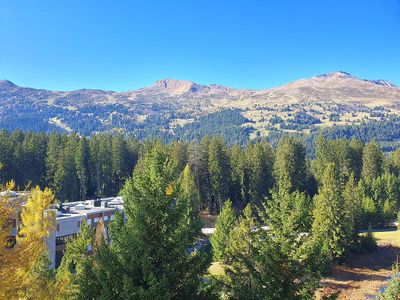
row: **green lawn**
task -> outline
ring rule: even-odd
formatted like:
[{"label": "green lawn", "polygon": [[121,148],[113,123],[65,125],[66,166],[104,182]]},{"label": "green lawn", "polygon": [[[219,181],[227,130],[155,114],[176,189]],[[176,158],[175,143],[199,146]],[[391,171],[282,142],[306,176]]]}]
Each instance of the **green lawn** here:
[{"label": "green lawn", "polygon": [[208,271],[210,275],[215,276],[223,276],[224,274],[224,270],[220,262],[213,262],[209,268]]},{"label": "green lawn", "polygon": [[400,247],[400,231],[398,230],[396,231],[382,231],[374,232],[374,236],[376,237],[378,243],[387,244],[393,244],[391,245]]}]

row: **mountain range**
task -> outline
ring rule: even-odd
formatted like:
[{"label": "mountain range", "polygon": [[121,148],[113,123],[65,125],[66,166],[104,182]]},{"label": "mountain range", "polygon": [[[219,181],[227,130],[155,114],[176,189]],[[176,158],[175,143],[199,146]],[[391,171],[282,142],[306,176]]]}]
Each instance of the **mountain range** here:
[{"label": "mountain range", "polygon": [[313,127],[322,127],[355,124],[373,120],[381,120],[392,115],[398,115],[400,111],[400,88],[386,80],[370,80],[360,79],[348,73],[340,71],[299,80],[276,88],[260,90],[246,89],[238,89],[214,84],[204,85],[187,80],[166,79],[157,81],[151,86],[127,92],[118,92],[93,89],[83,89],[72,91],[52,91],[18,86],[7,80],[0,81],[0,128],[11,130],[18,129],[40,131],[58,131],[77,132],[84,135],[105,131],[134,132],[143,135],[157,132],[173,136],[178,131],[187,126],[192,125],[211,114],[217,114],[231,109],[244,118],[239,127],[251,127],[252,137],[268,135],[272,131],[304,132]]}]

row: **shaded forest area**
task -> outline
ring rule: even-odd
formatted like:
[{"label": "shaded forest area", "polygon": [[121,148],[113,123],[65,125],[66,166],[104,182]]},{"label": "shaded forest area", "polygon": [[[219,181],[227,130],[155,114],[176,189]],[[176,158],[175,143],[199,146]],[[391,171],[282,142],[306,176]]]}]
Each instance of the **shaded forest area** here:
[{"label": "shaded forest area", "polygon": [[306,154],[306,148],[300,138],[290,137],[282,137],[276,148],[264,141],[256,142],[242,146],[238,145],[230,146],[220,137],[207,137],[198,142],[175,142],[165,144],[157,140],[139,141],[132,137],[124,137],[120,135],[100,134],[87,138],[76,135],[34,133],[12,132],[1,131],[0,136],[0,179],[2,183],[14,179],[20,190],[30,186],[51,187],[59,201],[74,201],[100,197],[114,196],[119,193],[126,179],[130,177],[139,158],[157,145],[166,150],[178,173],[182,172],[188,163],[199,191],[201,208],[217,214],[229,198],[235,208],[241,210],[249,203],[257,205],[266,197],[270,197],[270,191],[279,178],[289,178],[292,190],[303,192],[312,199],[321,183],[322,171],[328,163],[333,163],[337,174],[343,185],[351,181],[359,198],[363,199],[364,224],[382,224],[392,221],[399,205],[400,191],[400,149],[386,157],[376,142],[365,144],[359,140],[327,140],[321,136],[315,141],[314,158],[310,160]]}]

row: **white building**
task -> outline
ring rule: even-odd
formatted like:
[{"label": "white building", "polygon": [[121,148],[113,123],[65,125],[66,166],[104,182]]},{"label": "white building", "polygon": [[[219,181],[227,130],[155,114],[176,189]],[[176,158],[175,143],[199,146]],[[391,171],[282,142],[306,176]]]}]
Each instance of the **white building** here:
[{"label": "white building", "polygon": [[[52,267],[57,268],[60,264],[64,251],[66,247],[66,243],[76,237],[80,230],[82,222],[85,221],[94,229],[102,218],[105,228],[107,228],[109,223],[113,221],[117,212],[123,213],[123,202],[122,197],[111,197],[92,200],[88,200],[80,202],[68,202],[55,205],[53,209],[56,211],[56,223],[55,230],[51,232],[47,242],[49,252],[49,256],[52,262]],[[17,220],[13,220],[13,226],[11,236],[14,240],[21,220]],[[12,197],[19,198],[21,194],[11,195]]]}]

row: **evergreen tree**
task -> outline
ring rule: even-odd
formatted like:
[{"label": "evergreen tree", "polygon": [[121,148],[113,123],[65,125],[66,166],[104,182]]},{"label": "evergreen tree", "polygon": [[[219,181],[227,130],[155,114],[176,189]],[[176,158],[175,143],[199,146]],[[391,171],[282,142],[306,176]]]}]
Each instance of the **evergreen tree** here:
[{"label": "evergreen tree", "polygon": [[54,290],[55,278],[55,272],[51,268],[51,261],[46,250],[40,254],[36,261],[27,275],[27,282],[29,282],[24,289],[20,289],[20,297],[27,299],[53,299],[57,295],[57,291]]},{"label": "evergreen tree", "polygon": [[390,171],[396,175],[396,176],[400,176],[400,148],[397,148],[390,156],[389,165],[390,163]]},{"label": "evergreen tree", "polygon": [[231,175],[230,199],[231,199],[235,208],[241,209],[245,207],[250,200],[249,189],[249,174],[250,172],[248,164],[245,158],[245,154],[241,146],[236,145],[231,148],[230,155]]},{"label": "evergreen tree", "polygon": [[146,153],[135,169],[133,178],[127,181],[123,190],[124,203],[127,220],[125,225],[119,221],[111,232],[112,243],[110,247],[111,255],[106,255],[107,261],[114,257],[121,268],[115,275],[121,289],[102,290],[101,294],[112,295],[113,299],[140,299],[159,298],[161,294],[164,299],[190,298],[196,295],[199,287],[199,275],[206,271],[202,254],[195,250],[188,254],[188,250],[193,247],[200,229],[195,232],[193,218],[190,207],[191,197],[188,197],[187,190],[181,186],[185,180],[176,180],[176,170],[171,160],[161,147],[156,146]]},{"label": "evergreen tree", "polygon": [[350,163],[350,167],[351,173],[353,173],[356,181],[360,180],[362,171],[363,161],[363,157],[364,143],[362,140],[358,140],[353,138],[350,142],[349,146],[350,148],[349,159]]},{"label": "evergreen tree", "polygon": [[215,227],[215,231],[211,237],[210,241],[212,246],[213,257],[214,261],[222,261],[226,254],[227,248],[229,244],[229,239],[231,234],[234,229],[235,225],[235,212],[232,206],[232,202],[229,200],[227,200],[224,205],[218,218]]},{"label": "evergreen tree", "polygon": [[323,248],[322,253],[325,256],[332,259],[339,259],[344,253],[348,244],[348,235],[351,231],[350,225],[346,215],[345,207],[339,178],[335,170],[335,164],[328,164],[325,169],[320,188],[319,187],[318,194],[315,198],[314,219],[312,227],[312,233],[315,239],[321,243]]},{"label": "evergreen tree", "polygon": [[178,172],[182,172],[187,164],[188,162],[188,146],[185,142],[177,141],[179,142],[174,142],[169,146],[171,149],[171,156],[173,160],[176,165]]},{"label": "evergreen tree", "polygon": [[92,259],[89,253],[92,247],[93,241],[93,235],[91,230],[87,223],[83,221],[77,238],[67,244],[65,252],[60,265],[57,270],[55,286],[59,297],[62,299],[79,299],[81,294],[81,280],[88,277],[87,276],[83,276],[84,272]]},{"label": "evergreen tree", "polygon": [[301,141],[295,138],[289,137],[283,137],[279,142],[276,152],[274,167],[274,173],[275,177],[279,184],[283,184],[290,187],[292,191],[297,190],[301,191],[305,191],[306,189],[308,175],[307,168],[306,155],[304,146]]},{"label": "evergreen tree", "polygon": [[200,197],[199,193],[195,184],[194,177],[192,173],[188,164],[185,167],[178,180],[178,184],[177,185],[180,189],[179,193],[188,199],[189,203],[187,207],[188,211],[186,212],[188,220],[195,231],[194,234],[196,234],[201,226],[200,222],[199,215],[201,208],[200,201]]},{"label": "evergreen tree", "polygon": [[[271,225],[272,231],[268,232],[261,227],[249,204],[245,209],[236,229],[231,232],[230,241],[224,261],[226,277],[224,282],[226,286],[225,292],[231,299],[312,299],[319,280],[317,264],[318,260],[311,238],[301,235],[298,229],[302,227],[297,224],[298,218],[293,215],[288,218],[289,222],[282,226],[274,227],[282,221],[275,220]],[[264,211],[260,211],[261,220],[269,222],[269,218]],[[292,224],[293,230],[292,234],[285,234]],[[271,210],[280,209],[278,204],[274,204]],[[280,201],[279,197],[276,193],[275,199]],[[273,212],[274,216],[278,216],[279,212]],[[291,213],[285,211],[286,215]]]},{"label": "evergreen tree", "polygon": [[228,151],[225,144],[222,139],[218,137],[214,137],[210,142],[209,149],[209,159],[208,166],[210,177],[211,183],[212,197],[211,210],[219,212],[228,197],[230,188],[230,174],[231,176],[229,160]]},{"label": "evergreen tree", "polygon": [[263,199],[267,196],[269,191],[272,187],[274,183],[274,179],[272,174],[273,164],[274,163],[272,150],[268,143],[259,143],[248,146],[246,150],[246,160],[248,165],[249,175],[249,180],[248,178],[249,186],[249,193],[252,203],[259,205]]},{"label": "evergreen tree", "polygon": [[112,179],[112,186],[110,189],[111,193],[116,194],[121,190],[124,180],[129,177],[132,170],[129,168],[128,153],[126,141],[119,135],[111,137],[111,157]]},{"label": "evergreen tree", "polygon": [[363,159],[362,176],[365,181],[370,181],[378,177],[382,174],[383,168],[383,154],[377,142],[373,141],[365,146],[363,154]]},{"label": "evergreen tree", "polygon": [[62,145],[62,137],[58,134],[53,133],[49,137],[48,143],[47,145],[46,168],[46,182],[47,186],[48,186],[54,190],[58,189],[57,188],[54,181],[55,175],[57,171],[59,163],[59,157],[61,153]]},{"label": "evergreen tree", "polygon": [[88,191],[89,173],[89,149],[88,144],[86,138],[82,137],[78,143],[78,148],[77,146],[75,157],[75,161],[77,173],[79,184],[79,199],[82,201],[86,200],[86,196]]},{"label": "evergreen tree", "polygon": [[357,185],[355,178],[352,172],[348,181],[345,186],[343,191],[344,205],[347,220],[349,220],[349,229],[355,233],[355,228],[360,228],[361,224],[362,210],[362,203],[364,196],[364,190],[362,185]]},{"label": "evergreen tree", "polygon": [[366,196],[363,200],[363,224],[364,226],[368,226],[374,224],[374,225],[377,223],[378,219],[378,211],[374,201],[371,197]]},{"label": "evergreen tree", "polygon": [[207,137],[202,140],[200,144],[196,143],[190,143],[188,150],[188,162],[192,171],[194,175],[194,179],[199,192],[202,208],[210,208],[211,204],[211,190],[210,175],[208,167],[209,155],[208,151],[209,145],[209,138]]}]

